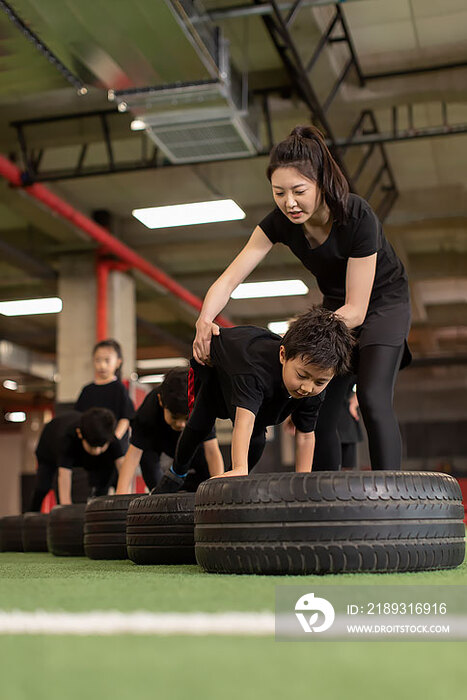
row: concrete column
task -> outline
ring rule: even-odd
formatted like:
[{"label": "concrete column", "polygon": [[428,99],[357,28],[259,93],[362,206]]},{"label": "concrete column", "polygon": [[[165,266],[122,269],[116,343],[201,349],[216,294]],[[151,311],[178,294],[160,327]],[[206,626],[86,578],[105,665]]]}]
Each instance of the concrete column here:
[{"label": "concrete column", "polygon": [[136,366],[136,319],[135,286],[134,280],[129,274],[118,271],[111,271],[109,275],[108,290],[108,336],[117,340],[122,347],[124,361],[122,375],[123,379],[129,379]]},{"label": "concrete column", "polygon": [[57,388],[57,404],[74,403],[82,386],[92,380],[93,370],[91,353],[96,337],[96,288],[95,255],[85,253],[61,257],[60,265],[58,291],[64,306],[58,318],[57,361],[59,380]]},{"label": "concrete column", "polygon": [[[96,342],[96,262],[95,255],[86,253],[63,257],[60,264],[59,295],[63,302],[63,309],[58,320],[57,357],[58,373],[60,378],[57,389],[57,404],[73,404],[83,386],[93,380],[92,349]],[[135,368],[136,340],[135,283],[129,274],[111,270],[109,275],[108,288],[108,336],[117,340],[122,346],[124,359],[123,378],[128,378]]]}]

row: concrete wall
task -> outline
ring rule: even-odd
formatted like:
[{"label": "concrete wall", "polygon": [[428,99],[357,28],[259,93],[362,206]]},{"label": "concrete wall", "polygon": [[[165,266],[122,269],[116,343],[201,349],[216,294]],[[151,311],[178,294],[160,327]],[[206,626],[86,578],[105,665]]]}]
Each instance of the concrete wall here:
[{"label": "concrete wall", "polygon": [[21,513],[20,500],[20,482],[22,467],[24,441],[21,434],[20,427],[9,430],[5,429],[0,432],[0,452],[1,456],[0,477],[0,516],[11,515],[15,515]]}]

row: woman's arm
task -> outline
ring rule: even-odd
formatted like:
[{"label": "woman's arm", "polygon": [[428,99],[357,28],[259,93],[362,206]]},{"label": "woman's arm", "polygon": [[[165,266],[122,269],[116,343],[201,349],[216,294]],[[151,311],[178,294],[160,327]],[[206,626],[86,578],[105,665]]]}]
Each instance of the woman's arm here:
[{"label": "woman's arm", "polygon": [[130,422],[127,418],[123,418],[118,421],[115,431],[115,436],[120,440],[121,440],[129,428]]},{"label": "woman's arm", "polygon": [[335,311],[344,321],[350,329],[354,328],[362,324],[366,315],[375,277],[377,253],[375,253],[370,256],[359,258],[349,258],[347,265],[346,278],[346,295],[345,304]]},{"label": "woman's arm", "polygon": [[295,471],[303,473],[306,472],[311,472],[313,460],[315,443],[315,432],[304,433],[296,429],[295,438]]},{"label": "woman's arm", "polygon": [[229,301],[232,292],[252,271],[267,254],[273,245],[261,228],[257,226],[243,249],[225,271],[208,290],[198,319],[196,323],[196,334],[193,346],[193,356],[198,363],[205,364],[209,357],[212,334],[219,335],[218,327],[212,322]]},{"label": "woman's arm", "polygon": [[140,460],[143,451],[135,446],[130,444],[127,453],[123,459],[123,463],[119,471],[119,476],[117,485],[116,494],[120,495],[129,493],[132,479]]}]

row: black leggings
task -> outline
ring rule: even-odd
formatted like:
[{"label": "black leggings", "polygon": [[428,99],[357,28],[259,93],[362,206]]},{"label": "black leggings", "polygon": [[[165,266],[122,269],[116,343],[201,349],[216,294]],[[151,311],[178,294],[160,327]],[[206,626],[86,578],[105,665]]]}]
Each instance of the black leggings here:
[{"label": "black leggings", "polygon": [[160,454],[154,451],[144,450],[140,459],[140,465],[142,476],[147,487],[150,491],[156,487],[162,477],[163,474],[160,462]]},{"label": "black leggings", "polygon": [[357,465],[357,443],[341,443],[341,451],[342,457],[341,466],[345,468],[351,469],[355,469]]},{"label": "black leggings", "polygon": [[35,487],[30,506],[30,512],[40,512],[43,500],[48,493],[52,488],[54,484],[54,478],[57,472],[57,468],[55,464],[49,464],[42,461],[38,461],[38,467],[36,477]]},{"label": "black leggings", "polygon": [[[359,348],[357,376],[357,397],[368,437],[372,470],[399,470],[401,465],[401,437],[396,417],[393,408],[393,398],[395,382],[405,345],[397,346],[372,345]],[[316,429],[316,443],[313,470],[338,470],[341,465],[341,451],[337,428],[338,419],[348,382],[348,377],[335,377],[327,387],[326,396],[320,411]]]}]

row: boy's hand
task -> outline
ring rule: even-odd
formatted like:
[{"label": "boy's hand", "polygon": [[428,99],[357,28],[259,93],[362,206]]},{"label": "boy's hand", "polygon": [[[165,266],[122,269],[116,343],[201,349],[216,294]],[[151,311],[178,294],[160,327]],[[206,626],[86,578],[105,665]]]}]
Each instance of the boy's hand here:
[{"label": "boy's hand", "polygon": [[211,339],[213,335],[218,336],[220,332],[219,327],[217,324],[199,318],[196,323],[196,335],[193,344],[193,357],[199,364],[204,365],[209,363],[210,355],[210,349]]}]

